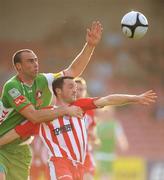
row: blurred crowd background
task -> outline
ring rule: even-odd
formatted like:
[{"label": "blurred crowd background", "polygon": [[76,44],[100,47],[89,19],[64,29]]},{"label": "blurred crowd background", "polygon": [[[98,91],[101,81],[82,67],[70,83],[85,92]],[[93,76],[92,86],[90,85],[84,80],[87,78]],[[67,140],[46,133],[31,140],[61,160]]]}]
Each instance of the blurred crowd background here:
[{"label": "blurred crowd background", "polygon": [[[152,88],[157,93],[158,97],[157,102],[149,107],[140,106],[136,105],[116,108],[114,117],[120,124],[126,136],[128,143],[128,149],[122,150],[118,145],[114,150],[113,154],[117,154],[117,158],[110,158],[113,163],[113,172],[115,180],[164,180],[164,144],[163,140],[164,134],[164,75],[163,71],[164,67],[164,13],[163,9],[164,5],[164,1],[160,0],[83,0],[37,0],[33,1],[17,0],[12,1],[6,0],[0,0],[0,93],[6,80],[15,74],[11,59],[14,52],[25,47],[31,49],[37,54],[40,64],[40,72],[57,72],[65,68],[75,57],[84,45],[86,30],[90,25],[93,20],[99,20],[103,25],[104,30],[101,42],[97,47],[91,61],[83,74],[83,76],[87,82],[90,97],[91,96],[101,96],[110,93],[141,93]],[[122,16],[132,10],[137,10],[143,13],[147,17],[149,24],[149,28],[147,33],[143,39],[138,40],[128,39],[122,35],[120,23]],[[38,180],[48,180],[48,178],[44,178],[44,171],[36,171],[35,167],[41,169],[42,164],[45,171],[46,151],[42,151],[38,142],[37,147],[33,144],[33,148],[36,155],[34,158],[34,168],[33,173],[38,172],[39,176]]]}]

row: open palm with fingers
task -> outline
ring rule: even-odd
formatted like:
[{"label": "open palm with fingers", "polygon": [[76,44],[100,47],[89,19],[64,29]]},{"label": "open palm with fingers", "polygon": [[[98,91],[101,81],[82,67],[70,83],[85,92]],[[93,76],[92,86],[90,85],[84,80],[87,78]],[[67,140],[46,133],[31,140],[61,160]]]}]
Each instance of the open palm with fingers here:
[{"label": "open palm with fingers", "polygon": [[86,38],[87,43],[92,46],[96,46],[99,42],[101,38],[102,34],[102,30],[103,30],[102,24],[98,21],[94,21],[91,26],[91,27],[87,29],[87,33]]},{"label": "open palm with fingers", "polygon": [[150,90],[146,92],[137,96],[138,97],[138,101],[137,101],[139,104],[148,105],[155,102],[157,97],[156,93],[152,90]]}]

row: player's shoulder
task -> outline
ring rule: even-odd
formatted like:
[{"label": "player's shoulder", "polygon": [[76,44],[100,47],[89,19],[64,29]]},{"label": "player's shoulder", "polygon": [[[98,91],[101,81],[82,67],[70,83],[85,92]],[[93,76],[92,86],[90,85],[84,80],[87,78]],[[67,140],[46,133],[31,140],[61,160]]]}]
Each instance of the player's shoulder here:
[{"label": "player's shoulder", "polygon": [[38,73],[37,77],[35,78],[37,79],[45,77],[47,74],[50,74],[48,73]]},{"label": "player's shoulder", "polygon": [[80,98],[71,103],[71,105],[83,105],[84,103],[88,103],[87,102],[92,100],[94,98]]},{"label": "player's shoulder", "polygon": [[3,87],[2,94],[1,98],[2,96],[2,98],[5,97],[3,96],[8,97],[8,95],[17,96],[21,94],[22,90],[21,86],[21,82],[18,80],[16,76],[14,76],[6,82]]},{"label": "player's shoulder", "polygon": [[39,73],[36,78],[37,79],[35,79],[37,83],[43,86],[52,84],[52,82],[54,79],[53,73]]},{"label": "player's shoulder", "polygon": [[73,102],[72,103],[72,104],[76,104],[77,103],[86,101],[88,98],[80,98],[78,99]]},{"label": "player's shoulder", "polygon": [[8,80],[4,85],[4,89],[13,88],[13,87],[18,88],[20,87],[21,83],[17,78],[18,77],[14,76]]},{"label": "player's shoulder", "polygon": [[81,98],[75,101],[70,105],[73,105],[78,106],[84,110],[85,113],[87,110],[88,110],[97,108],[94,103],[94,100],[96,99],[92,98]]},{"label": "player's shoulder", "polygon": [[54,78],[54,74],[52,73],[40,73],[38,74],[36,79],[39,80],[43,80],[43,79],[47,80],[53,78]]}]

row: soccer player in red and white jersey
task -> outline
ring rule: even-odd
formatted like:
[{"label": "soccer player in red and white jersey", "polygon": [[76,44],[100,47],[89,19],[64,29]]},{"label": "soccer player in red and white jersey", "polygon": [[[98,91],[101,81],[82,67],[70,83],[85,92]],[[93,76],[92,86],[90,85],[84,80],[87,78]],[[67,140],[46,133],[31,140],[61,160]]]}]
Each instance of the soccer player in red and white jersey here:
[{"label": "soccer player in red and white jersey", "polygon": [[[97,140],[98,142],[98,137],[97,137],[95,132],[96,122],[94,118],[94,110],[90,110],[86,112],[86,119],[87,119],[85,123],[86,123],[87,133],[88,138],[88,142],[86,152],[86,157],[84,163],[85,170],[84,173],[84,180],[93,180],[94,178],[95,168],[95,164],[96,164],[94,160],[93,153],[93,146],[96,145]],[[77,77],[76,79],[75,77],[75,81],[77,85],[77,99],[82,98],[88,97],[87,96],[87,85],[85,80],[81,77]]]},{"label": "soccer player in red and white jersey", "polygon": [[55,119],[52,121],[39,124],[34,124],[30,121],[21,125],[18,125],[15,129],[10,131],[1,138],[0,139],[0,145],[7,143],[20,136],[23,138],[30,136],[32,134],[39,134],[44,143],[49,151],[50,161],[49,163],[51,180],[59,179],[62,180],[83,180],[83,171],[84,166],[83,166],[86,155],[87,135],[85,121],[85,112],[92,109],[99,108],[109,105],[114,105],[137,104],[135,103],[148,105],[154,102],[157,97],[155,93],[151,90],[139,95],[134,95],[114,94],[99,98],[84,98],[76,100],[76,83],[72,77],[62,77],[57,79],[53,83],[53,91],[57,98],[67,106],[73,105],[78,106],[82,108],[84,112],[82,118],[71,117],[69,116],[65,116]]}]

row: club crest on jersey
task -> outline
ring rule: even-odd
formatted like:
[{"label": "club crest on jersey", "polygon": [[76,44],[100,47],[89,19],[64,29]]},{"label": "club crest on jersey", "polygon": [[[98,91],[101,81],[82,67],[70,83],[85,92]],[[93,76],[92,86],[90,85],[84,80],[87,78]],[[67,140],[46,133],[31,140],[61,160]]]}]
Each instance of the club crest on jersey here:
[{"label": "club crest on jersey", "polygon": [[36,93],[36,99],[37,99],[41,98],[42,94],[42,91],[38,90]]},{"label": "club crest on jersey", "polygon": [[36,107],[38,107],[42,105],[43,104],[43,100],[41,99],[42,95],[42,91],[38,90],[36,93],[36,98],[35,96],[36,100]]},{"label": "club crest on jersey", "polygon": [[14,88],[12,88],[12,89],[8,91],[9,95],[14,99],[15,99],[20,96],[21,96],[21,94],[18,89]]}]

